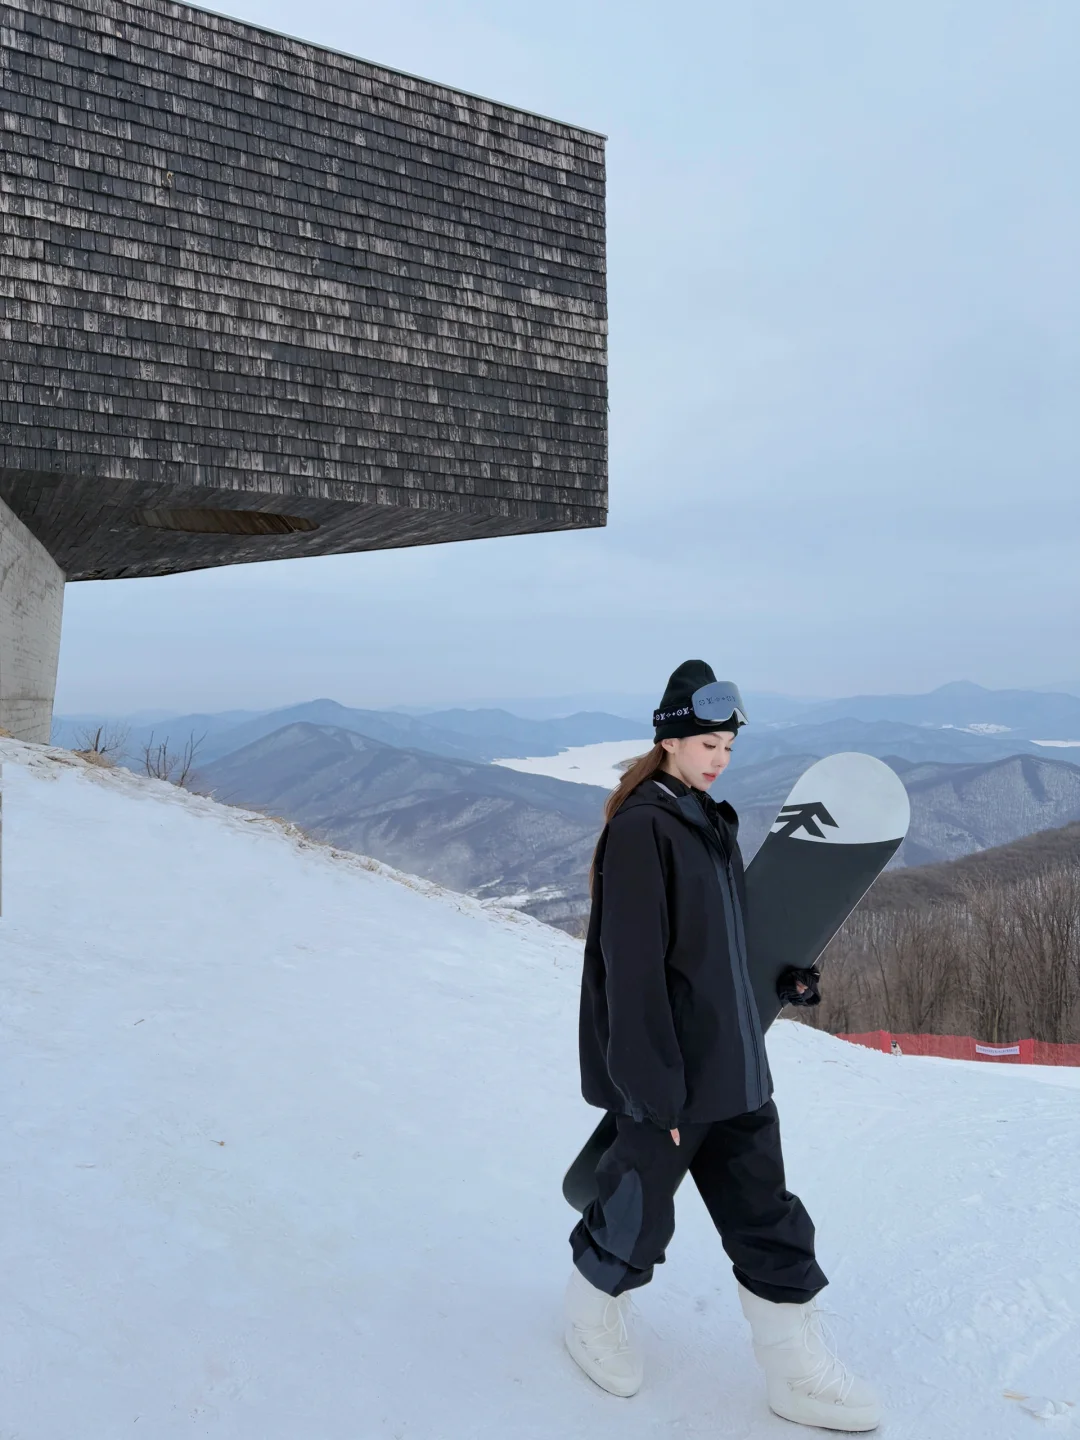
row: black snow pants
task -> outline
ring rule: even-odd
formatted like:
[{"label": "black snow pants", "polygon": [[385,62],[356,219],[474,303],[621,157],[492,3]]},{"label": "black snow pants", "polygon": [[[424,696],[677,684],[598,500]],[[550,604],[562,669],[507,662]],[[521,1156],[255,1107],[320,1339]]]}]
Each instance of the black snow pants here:
[{"label": "black snow pants", "polygon": [[739,1282],[760,1298],[779,1303],[807,1303],[828,1283],[814,1256],[814,1225],[799,1199],[786,1190],[777,1111],[772,1099],[759,1109],[721,1121],[679,1127],[680,1143],[677,1147],[669,1132],[649,1122],[618,1116],[618,1136],[597,1164],[598,1195],[570,1236],[574,1262],[582,1274],[597,1288],[613,1296],[648,1283],[674,1233],[674,1193],[688,1170],[705,1202]]}]

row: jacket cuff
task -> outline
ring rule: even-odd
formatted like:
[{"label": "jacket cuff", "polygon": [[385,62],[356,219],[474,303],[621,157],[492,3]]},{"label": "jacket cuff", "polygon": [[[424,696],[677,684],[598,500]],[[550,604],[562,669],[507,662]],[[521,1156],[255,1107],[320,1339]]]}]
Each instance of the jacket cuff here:
[{"label": "jacket cuff", "polygon": [[630,1117],[637,1123],[650,1123],[666,1131],[679,1128],[679,1121],[678,1117],[663,1116],[637,1103],[629,1102],[629,1109]]}]

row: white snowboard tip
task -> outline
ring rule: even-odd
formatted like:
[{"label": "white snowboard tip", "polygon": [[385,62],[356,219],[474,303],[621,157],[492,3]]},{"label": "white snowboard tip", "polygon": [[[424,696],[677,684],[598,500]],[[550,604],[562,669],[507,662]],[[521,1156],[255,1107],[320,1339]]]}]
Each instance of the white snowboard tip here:
[{"label": "white snowboard tip", "polygon": [[910,802],[902,781],[890,767],[875,757],[856,752],[843,752],[818,761],[798,779],[772,828],[772,833],[817,843],[850,844],[874,844],[903,839],[910,820]]}]

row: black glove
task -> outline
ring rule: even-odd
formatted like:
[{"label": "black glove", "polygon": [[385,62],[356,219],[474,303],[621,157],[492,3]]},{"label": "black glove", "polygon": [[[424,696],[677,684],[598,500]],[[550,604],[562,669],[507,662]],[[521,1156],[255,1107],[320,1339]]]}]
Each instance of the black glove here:
[{"label": "black glove", "polygon": [[[789,967],[784,970],[777,981],[777,995],[783,1005],[810,1006],[820,1004],[821,998],[818,987],[820,980],[820,971],[814,966],[805,968]],[[806,987],[801,993],[797,987],[800,983]]]}]

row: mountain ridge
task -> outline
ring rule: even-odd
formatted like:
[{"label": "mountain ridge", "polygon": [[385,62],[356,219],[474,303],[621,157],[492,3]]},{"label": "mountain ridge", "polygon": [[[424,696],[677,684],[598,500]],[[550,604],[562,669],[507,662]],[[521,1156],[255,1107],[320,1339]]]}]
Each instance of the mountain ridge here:
[{"label": "mountain ridge", "polygon": [[1004,844],[946,861],[889,870],[881,876],[862,903],[865,909],[901,909],[962,899],[969,885],[993,882],[1006,886],[1046,873],[1062,865],[1080,866],[1080,820],[1068,824],[1031,833]]},{"label": "mountain ridge", "polygon": [[[390,744],[459,759],[484,762],[496,759],[553,754],[571,745],[651,736],[651,728],[599,712],[584,712],[561,719],[534,721],[496,710],[472,711],[457,709],[414,715],[391,711],[371,711],[351,708],[324,697],[280,710],[266,711],[235,725],[215,715],[175,716],[171,721],[132,727],[128,743],[129,761],[153,735],[155,745],[167,741],[172,749],[180,749],[190,736],[205,736],[196,752],[197,762],[205,765],[295,722],[327,724],[361,733]],[[74,742],[89,725],[59,719],[55,727],[56,743]]]},{"label": "mountain ridge", "polygon": [[[267,808],[340,845],[470,894],[501,898],[514,897],[527,913],[563,928],[578,929],[588,912],[587,875],[608,792],[605,788],[399,747],[337,727],[295,722],[198,770],[195,788],[228,801]],[[895,865],[949,860],[1029,831],[1080,819],[1080,766],[1055,758],[1024,755],[978,764],[914,763],[895,756],[888,760],[904,781],[912,801],[912,825]],[[759,765],[733,764],[714,788],[714,795],[730,799],[740,814],[740,841],[747,861],[761,844],[794,780],[819,756],[807,753],[776,758]]]},{"label": "mountain ridge", "polygon": [[587,908],[586,878],[607,791],[496,766],[401,748],[337,727],[296,722],[200,768],[193,788],[229,802],[268,808],[333,843],[467,893],[492,898],[516,897],[525,912],[563,927],[578,923]]},{"label": "mountain ridge", "polygon": [[1020,737],[1031,739],[1080,740],[1080,698],[1069,693],[1015,689],[991,690],[969,681],[953,681],[923,694],[861,695],[811,706],[793,718],[795,723],[806,724],[845,719],[870,721],[885,720],[962,728],[984,724],[1003,725]]}]

